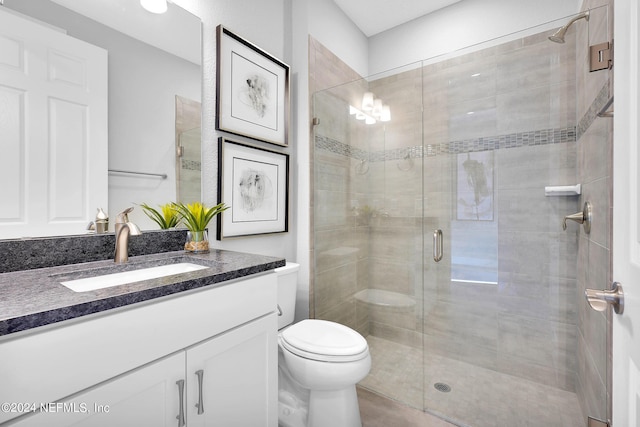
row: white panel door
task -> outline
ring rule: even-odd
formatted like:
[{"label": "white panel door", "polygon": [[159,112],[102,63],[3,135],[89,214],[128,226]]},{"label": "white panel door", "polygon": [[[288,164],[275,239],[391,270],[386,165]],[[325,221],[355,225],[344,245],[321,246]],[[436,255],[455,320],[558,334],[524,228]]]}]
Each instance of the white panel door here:
[{"label": "white panel door", "polygon": [[0,158],[0,238],[70,234],[80,234],[84,232],[89,221],[93,220],[98,206],[107,209],[108,194],[107,109],[107,52],[103,49],[71,37],[60,31],[24,18],[17,14],[0,8],[0,136],[3,154]]},{"label": "white panel door", "polygon": [[622,284],[624,292],[624,312],[620,315],[613,314],[613,415],[612,419],[613,427],[640,427],[640,220],[640,174],[638,170],[640,163],[640,128],[639,124],[640,104],[640,34],[638,28],[640,21],[640,10],[637,0],[615,0],[615,49],[614,80],[615,84],[614,151],[613,265],[613,278]]},{"label": "white panel door", "polygon": [[[190,427],[206,426],[237,427],[273,427],[277,426],[277,327],[277,319],[274,313],[226,333],[187,350],[187,366],[186,373],[188,385],[187,422]],[[198,383],[201,375],[202,386]]]}]

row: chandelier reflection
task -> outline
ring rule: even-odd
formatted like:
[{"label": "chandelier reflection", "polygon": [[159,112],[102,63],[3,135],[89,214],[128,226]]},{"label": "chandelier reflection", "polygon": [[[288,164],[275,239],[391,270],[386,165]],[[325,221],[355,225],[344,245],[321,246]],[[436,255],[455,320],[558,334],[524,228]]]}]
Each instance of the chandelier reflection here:
[{"label": "chandelier reflection", "polygon": [[383,104],[383,101],[375,96],[372,92],[366,92],[364,93],[360,109],[351,105],[349,107],[349,111],[350,115],[355,115],[356,120],[364,120],[366,124],[374,124],[378,121],[387,122],[391,120],[391,114],[389,105]]}]

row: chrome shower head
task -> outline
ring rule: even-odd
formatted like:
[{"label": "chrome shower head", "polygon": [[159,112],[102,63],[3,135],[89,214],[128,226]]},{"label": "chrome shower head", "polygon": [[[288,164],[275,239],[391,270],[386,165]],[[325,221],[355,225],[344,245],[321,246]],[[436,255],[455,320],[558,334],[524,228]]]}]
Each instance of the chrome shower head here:
[{"label": "chrome shower head", "polygon": [[577,15],[573,18],[566,24],[562,27],[558,29],[555,33],[548,37],[550,41],[557,43],[565,43],[565,35],[569,27],[576,21],[584,18],[587,22],[589,19],[589,10],[581,13]]}]

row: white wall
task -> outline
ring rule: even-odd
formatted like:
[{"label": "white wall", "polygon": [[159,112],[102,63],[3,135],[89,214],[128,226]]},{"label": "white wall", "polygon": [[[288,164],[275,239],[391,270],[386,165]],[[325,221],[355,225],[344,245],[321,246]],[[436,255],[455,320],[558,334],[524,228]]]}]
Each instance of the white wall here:
[{"label": "white wall", "polygon": [[[369,76],[394,68],[447,53],[500,37],[551,21],[564,18],[580,11],[582,0],[464,0],[448,7],[371,37],[369,41]],[[564,25],[563,21],[554,23],[548,28]]]},{"label": "white wall", "polygon": [[362,76],[370,75],[368,67],[368,39],[332,0],[314,0],[308,2],[308,33],[330,50]]},{"label": "white wall", "polygon": [[203,23],[203,191],[205,200],[211,202],[215,201],[217,170],[217,139],[219,135],[215,130],[215,27],[220,23],[291,65],[291,116],[292,122],[289,148],[282,150],[291,154],[290,187],[290,210],[289,233],[280,235],[214,242],[213,246],[226,249],[281,256],[300,265],[296,319],[308,318],[309,288],[310,212],[311,208],[309,151],[308,38],[309,33],[341,56],[350,66],[363,75],[367,75],[367,39],[346,17],[331,0],[245,0],[242,5],[232,0],[175,0],[175,3],[201,18]]},{"label": "white wall", "polygon": [[[147,217],[138,205],[142,203],[156,206],[176,200],[175,141],[175,95],[198,101],[200,97],[199,78],[201,71],[199,66],[155,48],[150,47],[125,36],[117,37],[110,35],[109,74],[109,169],[166,174],[167,178],[114,174],[109,174],[109,216],[113,225],[118,213],[129,207],[135,207],[129,218],[142,229],[158,229],[157,225]],[[118,45],[113,44],[120,38]]]},{"label": "white wall", "polygon": [[[220,24],[278,58],[291,65],[290,34],[291,16],[285,0],[244,0],[240,2],[232,0],[175,0],[174,2],[200,18],[202,22],[203,75],[202,80],[202,181],[203,201],[208,204],[217,204],[218,137],[227,136],[237,141],[249,143],[271,150],[290,154],[290,206],[294,206],[298,199],[298,190],[296,157],[294,152],[297,142],[295,137],[290,138],[289,147],[285,148],[219,132],[215,128],[216,90],[216,27]],[[297,222],[294,207],[290,212],[288,233],[232,239],[217,241],[210,237],[212,247],[229,250],[284,257],[290,261],[296,261],[296,236]]]},{"label": "white wall", "polygon": [[310,105],[309,92],[309,59],[308,40],[310,16],[309,11],[309,3],[314,0],[287,0],[291,16],[291,42],[293,78],[292,93],[292,134],[295,141],[295,154],[296,174],[294,178],[297,184],[296,200],[294,201],[295,211],[294,220],[296,224],[296,260],[300,265],[296,303],[295,322],[309,317],[310,252],[311,238],[309,231],[312,205],[310,184],[311,180],[309,128]]}]

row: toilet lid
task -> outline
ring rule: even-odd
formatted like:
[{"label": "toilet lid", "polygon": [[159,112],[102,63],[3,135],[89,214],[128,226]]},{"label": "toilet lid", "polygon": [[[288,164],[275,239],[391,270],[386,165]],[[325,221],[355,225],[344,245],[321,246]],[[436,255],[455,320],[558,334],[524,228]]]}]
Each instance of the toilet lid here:
[{"label": "toilet lid", "polygon": [[359,333],[348,327],[334,322],[314,319],[306,319],[287,328],[281,332],[282,344],[291,352],[310,359],[332,361],[347,361],[358,360],[365,357],[368,353],[368,346],[366,341]]}]

